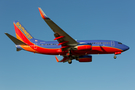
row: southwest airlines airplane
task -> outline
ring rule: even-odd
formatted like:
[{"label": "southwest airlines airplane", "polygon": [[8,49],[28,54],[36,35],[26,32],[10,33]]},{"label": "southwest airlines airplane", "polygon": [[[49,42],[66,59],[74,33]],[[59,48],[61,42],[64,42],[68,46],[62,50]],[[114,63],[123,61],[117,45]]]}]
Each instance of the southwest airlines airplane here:
[{"label": "southwest airlines airplane", "polygon": [[29,33],[28,32],[19,21],[14,21],[13,24],[15,29],[16,37],[16,38],[7,33],[5,33],[16,45],[17,51],[24,50],[31,52],[42,54],[52,55],[59,55],[63,56],[63,59],[61,60],[58,59],[57,56],[55,56],[57,62],[67,62],[70,64],[71,64],[73,59],[75,59],[80,62],[92,62],[92,58],[91,54],[114,54],[114,59],[116,59],[116,55],[120,54],[125,51],[129,49],[129,47],[125,45],[120,42],[109,40],[76,40],[74,39],[64,31],[57,25],[48,17],[45,14],[40,7],[39,9],[38,7],[41,16],[44,20],[49,26],[53,31],[54,32],[54,36],[56,41],[44,41],[36,39]]}]

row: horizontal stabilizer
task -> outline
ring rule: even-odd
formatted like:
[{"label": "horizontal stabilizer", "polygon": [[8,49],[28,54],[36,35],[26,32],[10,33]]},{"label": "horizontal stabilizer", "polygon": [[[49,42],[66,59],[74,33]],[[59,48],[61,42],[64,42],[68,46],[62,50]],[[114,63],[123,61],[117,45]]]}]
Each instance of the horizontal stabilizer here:
[{"label": "horizontal stabilizer", "polygon": [[19,40],[11,35],[7,33],[4,33],[17,45],[28,45],[23,42]]},{"label": "horizontal stabilizer", "polygon": [[16,51],[19,51],[23,49],[16,48]]}]

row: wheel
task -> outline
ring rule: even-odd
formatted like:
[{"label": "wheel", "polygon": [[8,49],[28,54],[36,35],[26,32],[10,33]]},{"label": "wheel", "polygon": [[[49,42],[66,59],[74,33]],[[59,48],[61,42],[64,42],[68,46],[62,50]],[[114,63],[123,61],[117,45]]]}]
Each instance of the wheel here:
[{"label": "wheel", "polygon": [[68,60],[68,63],[71,64],[72,62],[72,60]]},{"label": "wheel", "polygon": [[115,54],[114,59],[116,59],[117,58]]}]

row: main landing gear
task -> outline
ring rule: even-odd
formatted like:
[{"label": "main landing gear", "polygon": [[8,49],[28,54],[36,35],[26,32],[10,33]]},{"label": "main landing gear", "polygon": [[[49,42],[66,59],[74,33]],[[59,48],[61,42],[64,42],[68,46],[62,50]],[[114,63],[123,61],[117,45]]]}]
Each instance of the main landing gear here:
[{"label": "main landing gear", "polygon": [[68,60],[68,63],[71,64],[72,62],[72,60]]},{"label": "main landing gear", "polygon": [[72,58],[73,60],[71,53],[71,49],[69,49],[67,54],[65,55],[68,57],[69,57],[68,63],[71,64],[72,62]]}]

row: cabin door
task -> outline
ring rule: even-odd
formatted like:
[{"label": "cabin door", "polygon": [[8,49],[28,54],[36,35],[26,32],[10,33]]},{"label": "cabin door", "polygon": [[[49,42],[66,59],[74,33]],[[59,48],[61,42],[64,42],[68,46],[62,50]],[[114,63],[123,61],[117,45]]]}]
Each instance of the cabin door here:
[{"label": "cabin door", "polygon": [[34,47],[34,49],[37,49],[37,40],[35,40]]},{"label": "cabin door", "polygon": [[111,41],[111,46],[115,47],[113,46],[115,46],[115,42],[113,41]]}]

